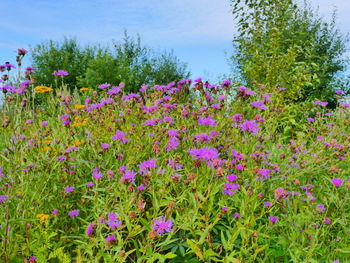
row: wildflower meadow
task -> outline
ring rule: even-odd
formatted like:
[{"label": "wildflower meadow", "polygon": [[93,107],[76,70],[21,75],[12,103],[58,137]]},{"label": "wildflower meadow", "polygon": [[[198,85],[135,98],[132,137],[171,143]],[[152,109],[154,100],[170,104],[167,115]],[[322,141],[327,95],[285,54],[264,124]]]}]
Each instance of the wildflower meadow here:
[{"label": "wildflower meadow", "polygon": [[[28,66],[22,79],[12,85],[4,76],[0,87],[4,100],[0,114],[0,261],[5,263],[34,262],[169,262],[173,263],[192,262],[350,262],[350,106],[343,98],[343,91],[335,88],[334,93],[338,100],[335,108],[329,108],[326,101],[320,100],[290,103],[285,98],[286,89],[282,87],[267,88],[263,84],[256,88],[237,85],[233,79],[216,84],[200,79],[185,79],[165,85],[142,85],[137,93],[128,93],[123,82],[116,86],[106,83],[93,87],[69,90],[64,82],[70,72],[59,68],[52,73],[57,84],[49,87],[34,81],[31,75],[36,69]],[[16,70],[13,64],[0,65],[2,76]]]}]

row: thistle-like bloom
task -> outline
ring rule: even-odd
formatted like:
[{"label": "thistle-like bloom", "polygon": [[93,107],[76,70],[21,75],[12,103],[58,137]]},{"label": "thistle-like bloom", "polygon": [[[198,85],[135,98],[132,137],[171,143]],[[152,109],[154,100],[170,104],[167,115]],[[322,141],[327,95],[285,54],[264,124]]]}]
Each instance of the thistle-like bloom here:
[{"label": "thistle-like bloom", "polygon": [[0,203],[4,203],[7,199],[8,201],[8,195],[3,195],[1,196],[0,197]]},{"label": "thistle-like bloom", "polygon": [[98,179],[102,178],[103,174],[99,171],[99,168],[94,168],[92,172],[92,176],[96,179]]},{"label": "thistle-like bloom", "polygon": [[75,187],[71,186],[67,186],[69,187],[66,187],[64,191],[67,193],[70,193],[74,191]]},{"label": "thistle-like bloom", "polygon": [[226,183],[224,186],[223,193],[228,195],[233,196],[235,192],[236,193],[237,192],[240,186],[239,184],[234,184]]},{"label": "thistle-like bloom", "polygon": [[217,124],[215,120],[211,118],[213,117],[211,116],[207,117],[209,118],[200,117],[198,120],[198,124],[201,125],[210,126],[215,127]]},{"label": "thistle-like bloom", "polygon": [[110,87],[111,85],[107,83],[105,83],[100,85],[99,84],[98,89],[105,89]]},{"label": "thistle-like bloom", "polygon": [[70,212],[67,214],[71,217],[75,217],[79,215],[79,210],[74,210]]},{"label": "thistle-like bloom", "polygon": [[138,166],[140,169],[140,171],[139,172],[143,174],[148,173],[150,169],[155,168],[156,168],[157,165],[156,164],[155,159],[150,159],[148,160],[143,162],[138,165]]},{"label": "thistle-like bloom", "polygon": [[276,216],[270,216],[269,219],[272,224],[276,223],[278,219],[278,217]]},{"label": "thistle-like bloom", "polygon": [[25,56],[28,52],[26,49],[22,48],[18,48],[17,51],[18,51],[18,55],[21,56]]},{"label": "thistle-like bloom", "polygon": [[118,130],[117,132],[116,130],[116,134],[112,136],[113,141],[114,140],[118,140],[120,144],[124,144],[130,141],[129,140],[129,139],[126,138],[126,133]]},{"label": "thistle-like bloom", "polygon": [[327,224],[331,224],[331,222],[329,218],[324,218],[324,223]]},{"label": "thistle-like bloom", "polygon": [[200,160],[205,162],[210,163],[215,160],[219,158],[219,153],[217,149],[208,147],[202,147],[204,148],[196,149],[190,149],[189,148],[188,153],[191,154],[194,159],[200,159]]},{"label": "thistle-like bloom", "polygon": [[93,224],[89,224],[86,230],[86,235],[90,237],[93,235],[94,235],[95,230],[96,226],[96,224],[92,223]]},{"label": "thistle-like bloom", "polygon": [[239,127],[241,131],[247,131],[251,133],[253,135],[255,135],[259,130],[260,129],[257,123],[253,120],[246,120],[241,124],[237,126]]},{"label": "thistle-like bloom", "polygon": [[258,108],[262,110],[266,110],[267,108],[263,101],[254,101],[256,102],[252,102],[251,105],[252,106],[256,108]]},{"label": "thistle-like bloom", "polygon": [[237,175],[233,174],[229,174],[228,176],[227,174],[227,181],[232,182],[236,180],[237,179]]},{"label": "thistle-like bloom", "polygon": [[104,149],[107,149],[111,146],[109,144],[105,143],[101,143],[101,147]]},{"label": "thistle-like bloom", "polygon": [[318,206],[317,204],[317,211],[320,213],[324,213],[325,209],[325,206],[323,204],[319,204]]},{"label": "thistle-like bloom", "polygon": [[168,142],[167,149],[166,147],[167,151],[170,151],[172,149],[176,149],[178,146],[180,142],[180,140],[176,137],[171,137]]},{"label": "thistle-like bloom", "polygon": [[111,236],[107,236],[106,239],[106,243],[110,243],[108,244],[115,242],[116,238],[116,236],[114,235],[109,235]]},{"label": "thistle-like bloom", "polygon": [[334,178],[333,180],[332,178],[332,182],[335,187],[340,187],[341,186],[343,182],[342,179],[338,178]]},{"label": "thistle-like bloom", "polygon": [[52,74],[52,75],[57,76],[67,76],[68,74],[68,72],[63,70],[56,70],[58,71],[54,71]]},{"label": "thistle-like bloom", "polygon": [[107,94],[109,95],[113,95],[118,94],[121,90],[122,89],[118,86],[114,86],[116,87],[113,87],[109,90],[108,90]]},{"label": "thistle-like bloom", "polygon": [[130,170],[125,170],[123,174],[122,173],[122,178],[119,180],[122,182],[127,182],[134,183],[135,181],[135,177],[136,173],[134,171]]},{"label": "thistle-like bloom", "polygon": [[152,229],[158,233],[156,234],[162,234],[173,231],[173,223],[171,219],[165,220],[165,217],[163,216],[157,219],[154,219],[153,222]]},{"label": "thistle-like bloom", "polygon": [[108,221],[105,221],[105,222],[111,229],[118,228],[122,226],[122,221],[118,220],[119,215],[118,214],[110,213],[108,215]]}]

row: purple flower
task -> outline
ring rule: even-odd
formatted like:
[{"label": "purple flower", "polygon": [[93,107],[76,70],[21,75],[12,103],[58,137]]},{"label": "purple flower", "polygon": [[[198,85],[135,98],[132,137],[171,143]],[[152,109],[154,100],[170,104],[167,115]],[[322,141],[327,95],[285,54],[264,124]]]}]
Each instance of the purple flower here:
[{"label": "purple flower", "polygon": [[256,108],[258,108],[262,110],[266,110],[268,108],[265,106],[263,101],[254,101],[256,102],[252,102],[251,105]]},{"label": "purple flower", "polygon": [[314,122],[316,120],[313,118],[307,118],[306,120],[309,122]]},{"label": "purple flower", "polygon": [[242,122],[243,119],[241,114],[235,114],[232,118],[234,122]]},{"label": "purple flower", "polygon": [[35,256],[31,256],[28,261],[31,262],[35,262],[37,258]]},{"label": "purple flower", "polygon": [[94,234],[96,226],[93,222],[92,224],[89,224],[86,230],[86,235],[90,237]]},{"label": "purple flower", "polygon": [[329,225],[330,223],[331,225],[331,222],[329,218],[324,218],[324,223]]},{"label": "purple flower", "polygon": [[75,187],[71,186],[69,186],[65,188],[65,192],[68,193],[70,193],[74,191]]},{"label": "purple flower", "polygon": [[100,85],[99,84],[98,89],[102,89],[109,88],[111,85],[107,83],[105,83]]},{"label": "purple flower", "polygon": [[71,217],[75,217],[79,215],[79,210],[74,210],[70,212],[67,214]]},{"label": "purple flower", "polygon": [[270,216],[269,219],[272,224],[276,223],[278,219],[278,217],[276,216]]},{"label": "purple flower", "polygon": [[146,187],[142,184],[138,186],[137,189],[139,191],[143,191],[145,188]]},{"label": "purple flower", "polygon": [[122,226],[122,221],[118,220],[118,214],[110,213],[108,215],[108,221],[105,221],[106,224],[108,224],[109,228],[114,229],[114,228],[118,228]]},{"label": "purple flower", "polygon": [[343,182],[342,179],[338,178],[334,178],[333,180],[332,178],[332,182],[335,187],[340,187],[341,186]]},{"label": "purple flower", "polygon": [[54,71],[52,74],[52,75],[57,76],[67,76],[68,74],[68,72],[63,70],[56,70],[58,71]]},{"label": "purple flower", "polygon": [[191,154],[194,159],[200,159],[200,160],[205,162],[210,163],[215,160],[219,158],[219,153],[217,149],[216,148],[204,147],[203,148],[197,149],[196,148],[187,150],[189,154]]},{"label": "purple flower", "polygon": [[343,94],[345,92],[342,90],[338,90],[337,89],[336,94]]},{"label": "purple flower", "polygon": [[200,117],[198,120],[198,124],[201,125],[210,126],[215,127],[217,125],[216,121],[212,119],[212,116],[207,117],[209,118]]},{"label": "purple flower", "polygon": [[173,223],[171,219],[165,220],[165,217],[163,216],[157,219],[154,219],[153,222],[152,229],[158,233],[156,234],[161,234],[173,231]]},{"label": "purple flower", "polygon": [[109,235],[111,236],[107,236],[106,239],[106,243],[111,243],[115,242],[116,238],[116,236],[114,235]]},{"label": "purple flower", "polygon": [[319,213],[324,213],[325,209],[325,206],[323,204],[319,204],[318,206],[317,204],[317,209]]},{"label": "purple flower", "polygon": [[7,199],[8,201],[8,195],[3,195],[1,196],[0,197],[0,203],[4,203]]},{"label": "purple flower", "polygon": [[108,90],[107,94],[109,95],[113,95],[118,94],[121,90],[122,89],[118,86],[114,86],[116,87],[113,87],[109,90]]},{"label": "purple flower", "polygon": [[237,179],[237,175],[233,174],[229,174],[228,176],[227,174],[227,181],[232,182],[236,180]]},{"label": "purple flower", "polygon": [[152,120],[148,120],[141,125],[153,126],[157,124],[157,120],[155,119],[150,119]]},{"label": "purple flower", "polygon": [[101,143],[101,147],[104,149],[107,149],[111,146],[109,144],[105,143]]},{"label": "purple flower", "polygon": [[253,135],[255,135],[259,130],[260,129],[257,123],[253,120],[246,120],[241,124],[237,126],[239,127],[241,131],[247,131],[251,133]]},{"label": "purple flower", "polygon": [[128,140],[130,139],[124,138],[126,137],[126,133],[118,130],[117,132],[116,130],[116,134],[112,136],[113,141],[114,140],[117,140],[121,143],[119,144],[124,144],[130,141]]},{"label": "purple flower", "polygon": [[158,167],[157,166],[155,160],[156,159],[150,159],[148,160],[143,162],[138,165],[138,166],[140,169],[140,171],[139,172],[143,174],[146,173],[148,173],[150,169]]},{"label": "purple flower", "polygon": [[233,214],[233,218],[237,219],[242,216],[240,214],[236,212],[236,213]]},{"label": "purple flower", "polygon": [[42,121],[42,128],[43,128],[47,127],[48,123],[48,121]]},{"label": "purple flower", "polygon": [[25,70],[29,72],[33,71],[37,70],[36,69],[30,66],[28,66],[28,68],[27,66]]},{"label": "purple flower", "polygon": [[240,186],[238,185],[240,184],[234,184],[226,183],[224,186],[224,188],[223,193],[231,196],[235,193],[236,193]]},{"label": "purple flower", "polygon": [[221,85],[222,87],[227,86],[229,86],[231,84],[231,80],[227,80],[223,81]]},{"label": "purple flower", "polygon": [[18,48],[17,51],[19,56],[23,56],[27,54],[28,52],[26,49],[22,48]]},{"label": "purple flower", "polygon": [[270,207],[271,206],[271,202],[268,201],[263,203],[265,207]]},{"label": "purple flower", "polygon": [[328,102],[316,101],[314,101],[314,104],[317,105],[321,105],[322,107],[326,107],[328,104]]},{"label": "purple flower", "polygon": [[135,177],[136,173],[134,171],[130,170],[125,170],[123,174],[122,173],[122,178],[120,180],[124,182],[126,181],[127,182],[134,183],[135,181]]},{"label": "purple flower", "polygon": [[89,182],[91,183],[86,183],[86,187],[91,188],[96,184]]},{"label": "purple flower", "polygon": [[65,156],[61,156],[57,157],[57,159],[60,163],[61,162],[67,159],[67,157]]},{"label": "purple flower", "polygon": [[170,151],[172,149],[176,149],[178,146],[180,142],[180,140],[176,137],[171,137],[169,140],[166,150],[167,148],[167,151]]},{"label": "purple flower", "polygon": [[99,168],[94,168],[92,172],[92,176],[96,179],[98,179],[102,178],[103,174],[99,171]]},{"label": "purple flower", "polygon": [[171,137],[175,137],[179,136],[179,130],[175,129],[169,129],[168,131],[168,135]]},{"label": "purple flower", "polygon": [[53,215],[57,215],[58,214],[58,210],[56,209],[55,209],[50,213]]}]

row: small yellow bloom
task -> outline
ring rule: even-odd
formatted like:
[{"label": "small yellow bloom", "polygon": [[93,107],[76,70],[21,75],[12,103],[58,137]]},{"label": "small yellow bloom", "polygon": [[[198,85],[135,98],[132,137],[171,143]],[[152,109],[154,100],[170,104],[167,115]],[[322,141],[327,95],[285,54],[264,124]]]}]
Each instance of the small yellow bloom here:
[{"label": "small yellow bloom", "polygon": [[50,215],[44,214],[38,214],[37,217],[38,218],[40,219],[40,222],[46,222],[48,220],[49,216]]},{"label": "small yellow bloom", "polygon": [[76,104],[74,105],[76,109],[82,109],[86,106],[82,105]]},{"label": "small yellow bloom", "polygon": [[38,93],[43,93],[52,91],[52,88],[45,86],[38,86],[36,88],[35,86],[35,91],[36,95]]},{"label": "small yellow bloom", "polygon": [[81,88],[80,90],[81,92],[84,91],[91,90],[88,88]]}]

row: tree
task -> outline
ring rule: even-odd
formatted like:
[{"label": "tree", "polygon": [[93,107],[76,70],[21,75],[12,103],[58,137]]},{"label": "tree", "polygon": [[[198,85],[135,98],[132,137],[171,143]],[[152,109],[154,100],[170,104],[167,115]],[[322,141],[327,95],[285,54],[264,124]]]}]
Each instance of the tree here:
[{"label": "tree", "polygon": [[85,87],[96,88],[100,85],[107,82],[113,85],[117,85],[121,82],[125,82],[125,89],[130,92],[137,92],[143,83],[152,84],[167,84],[172,81],[177,81],[183,78],[188,78],[190,74],[187,70],[187,65],[179,60],[172,52],[166,52],[156,53],[151,48],[141,45],[141,41],[139,36],[135,39],[131,38],[125,31],[124,37],[121,42],[117,42],[113,44],[113,48],[97,46],[89,46],[82,48],[75,39],[64,38],[63,42],[57,41],[46,41],[38,45],[31,49],[33,64],[36,69],[34,77],[40,85],[55,86],[55,77],[51,74],[56,70],[65,70],[69,72],[69,75],[64,77],[64,81],[70,89]]},{"label": "tree", "polygon": [[124,37],[120,43],[114,43],[114,49],[107,49],[99,50],[96,57],[88,63],[86,72],[79,79],[79,86],[97,87],[99,84],[107,82],[113,85],[117,85],[121,82],[124,82],[128,91],[135,92],[139,90],[142,84],[167,84],[172,81],[177,81],[183,78],[188,78],[190,74],[187,70],[187,65],[183,63],[171,52],[163,52],[158,54],[148,47],[141,45],[141,41],[139,36],[135,39],[131,38],[125,31]]},{"label": "tree", "polygon": [[66,84],[72,89],[77,86],[78,81],[77,78],[80,75],[86,73],[88,62],[95,57],[97,47],[87,47],[83,48],[79,46],[76,39],[65,37],[63,41],[45,41],[32,48],[31,49],[31,56],[33,63],[32,63],[36,70],[33,76],[40,85],[55,86],[55,77],[51,74],[56,70],[64,70],[69,72],[69,75],[64,78]]},{"label": "tree", "polygon": [[324,22],[315,10],[313,10],[306,0],[303,7],[299,7],[294,0],[231,0],[234,15],[237,22],[238,33],[234,40],[237,52],[232,58],[247,85],[265,84],[270,90],[277,86],[286,88],[286,99],[297,101],[316,98],[334,101],[335,97],[333,88],[338,73],[345,70],[347,62],[343,57],[346,50],[346,44],[347,40],[336,27],[335,13],[331,22]]}]

